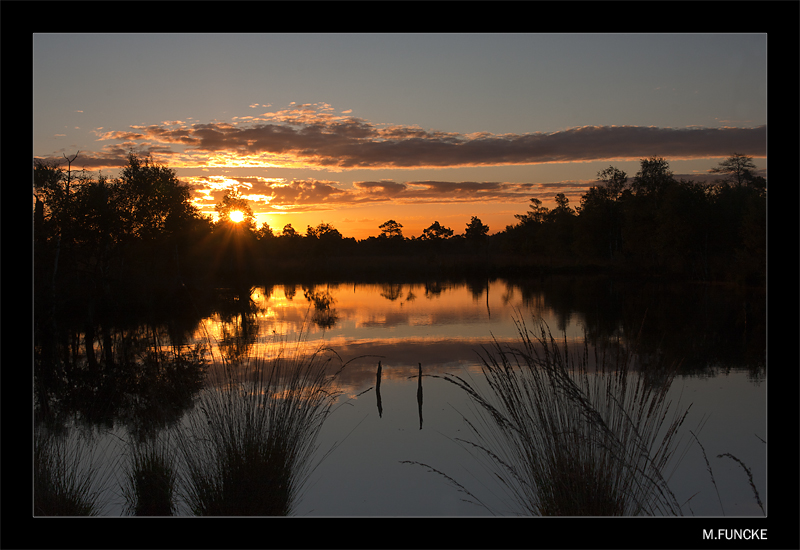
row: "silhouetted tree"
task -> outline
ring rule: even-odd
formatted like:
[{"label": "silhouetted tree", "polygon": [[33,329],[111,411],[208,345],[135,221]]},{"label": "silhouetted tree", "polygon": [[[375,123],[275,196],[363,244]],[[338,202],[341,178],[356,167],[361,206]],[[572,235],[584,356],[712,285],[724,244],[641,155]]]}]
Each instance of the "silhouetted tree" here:
[{"label": "silhouetted tree", "polygon": [[627,185],[627,174],[623,171],[615,167],[611,166],[610,167],[598,172],[597,176],[599,181],[603,183],[605,188],[608,192],[608,196],[613,199],[615,199],[623,192]]},{"label": "silhouetted tree", "polygon": [[453,236],[453,230],[447,227],[443,226],[436,220],[432,225],[423,230],[423,234],[421,235],[421,239],[426,240],[442,240],[447,239]]},{"label": "silhouetted tree", "polygon": [[[255,217],[248,200],[243,197],[239,191],[234,189],[226,192],[221,202],[215,205],[215,210],[219,216],[218,223],[223,224],[237,223],[242,227],[255,232]],[[242,221],[236,222],[231,218],[231,214],[236,211],[240,212],[244,215]]]},{"label": "silhouetted tree", "polygon": [[544,247],[546,243],[546,238],[544,234],[544,226],[549,212],[548,208],[541,206],[542,202],[537,198],[531,198],[528,212],[524,214],[516,214],[515,218],[521,222],[514,226],[506,227],[504,242],[504,247],[507,251],[527,254],[534,253],[540,254],[544,252]]},{"label": "silhouetted tree", "polygon": [[728,174],[722,181],[736,186],[748,185],[757,188],[767,187],[766,186],[763,178],[756,176],[753,172],[756,168],[752,158],[738,153],[735,153],[723,161],[715,168],[708,171],[714,174]]},{"label": "silhouetted tree", "polygon": [[559,193],[555,195],[556,208],[551,211],[551,216],[555,219],[566,216],[573,216],[575,212],[569,205],[569,200],[564,193]]},{"label": "silhouetted tree", "polygon": [[658,231],[657,213],[662,203],[665,192],[675,183],[668,162],[662,158],[654,156],[648,159],[641,159],[641,168],[637,173],[631,186],[633,194],[625,198],[622,203],[623,221],[622,234],[624,249],[629,261],[643,268],[650,269],[660,268],[664,260],[660,257],[658,243],[653,237]]},{"label": "silhouetted tree", "polygon": [[[591,187],[581,198],[576,230],[576,245],[581,254],[589,258],[601,258],[612,259],[620,253],[622,248],[622,205],[624,201],[625,193],[630,194],[630,190],[624,189],[626,178],[622,172],[612,167],[597,174],[602,182],[605,176],[611,174],[612,180],[603,185]],[[623,189],[618,194],[617,189]]]},{"label": "silhouetted tree", "polygon": [[321,239],[326,242],[343,239],[341,233],[330,224],[322,222],[315,228],[309,225],[307,228],[306,237],[310,239]]},{"label": "silhouetted tree", "polygon": [[53,160],[34,159],[33,183],[34,187],[34,195],[36,199],[38,230],[42,239],[45,240],[50,237],[55,237],[64,225],[68,223],[71,218],[69,210],[69,193],[64,170]]},{"label": "silhouetted tree", "polygon": [[[221,201],[214,206],[219,217],[214,227],[211,249],[211,257],[210,264],[218,281],[225,284],[233,285],[240,291],[248,285],[259,259],[255,252],[261,248],[256,246],[255,221],[253,213],[248,201],[236,190],[229,190],[224,195]],[[234,219],[231,214],[237,211],[242,212],[243,218],[238,223]]]},{"label": "silhouetted tree", "polygon": [[546,207],[542,207],[542,201],[536,198],[531,198],[528,212],[514,216],[524,224],[540,224],[544,222],[549,211]]},{"label": "silhouetted tree", "polygon": [[480,240],[488,234],[489,228],[488,226],[483,224],[481,220],[477,216],[473,216],[468,224],[464,235],[467,240],[471,241]]},{"label": "silhouetted tree", "polygon": [[766,279],[767,214],[766,199],[756,188],[756,193],[751,194],[747,199],[742,218],[741,237],[741,245],[737,251],[737,260],[740,266],[741,277],[747,282],[755,284],[763,284]]},{"label": "silhouetted tree", "polygon": [[672,172],[669,168],[668,162],[664,158],[654,156],[648,159],[641,159],[641,167],[635,176],[632,186],[633,191],[638,195],[656,195],[664,191],[668,185],[674,182]]},{"label": "silhouetted tree", "polygon": [[[751,280],[765,276],[766,246],[766,202],[765,187],[746,185],[732,185],[723,184],[713,188],[710,196],[713,206],[710,222],[713,228],[709,238],[709,254],[714,261],[714,267],[717,272],[726,272],[735,279],[740,275]],[[751,275],[742,275],[747,271]],[[749,262],[744,259],[749,257]]]},{"label": "silhouetted tree", "polygon": [[274,244],[274,248],[275,252],[278,257],[284,257],[295,256],[302,253],[301,246],[303,238],[301,234],[297,232],[291,224],[286,224],[278,235]]},{"label": "silhouetted tree", "polygon": [[567,256],[572,253],[573,235],[575,224],[575,212],[569,205],[569,200],[564,193],[559,193],[555,195],[556,208],[547,213],[546,218],[546,241],[547,247],[553,255],[562,256]]},{"label": "silhouetted tree", "polygon": [[190,194],[189,187],[178,180],[175,170],[156,164],[148,157],[142,159],[131,152],[128,157],[128,165],[123,168],[120,176],[118,200],[118,208],[124,233],[133,239],[152,240],[176,232],[193,218],[198,217],[198,210],[189,202]]},{"label": "silhouetted tree", "polygon": [[262,224],[256,232],[257,239],[261,241],[274,239],[276,236],[271,228],[267,222],[263,222]]},{"label": "silhouetted tree", "polygon": [[661,202],[655,216],[656,231],[652,236],[653,245],[664,269],[669,272],[687,274],[703,279],[708,278],[708,246],[709,232],[713,229],[709,224],[711,212],[706,188],[693,182],[683,180],[670,186],[663,192]]},{"label": "silhouetted tree", "polygon": [[301,237],[294,228],[293,228],[291,224],[286,224],[282,230],[281,236],[286,238],[290,238]]},{"label": "silhouetted tree", "polygon": [[308,226],[305,238],[306,244],[312,253],[318,255],[329,256],[339,251],[343,238],[340,232],[330,224],[322,222],[316,228]]},{"label": "silhouetted tree", "polygon": [[388,221],[380,225],[379,228],[381,231],[380,237],[394,239],[403,239],[402,229],[403,225],[393,220],[388,220]]}]

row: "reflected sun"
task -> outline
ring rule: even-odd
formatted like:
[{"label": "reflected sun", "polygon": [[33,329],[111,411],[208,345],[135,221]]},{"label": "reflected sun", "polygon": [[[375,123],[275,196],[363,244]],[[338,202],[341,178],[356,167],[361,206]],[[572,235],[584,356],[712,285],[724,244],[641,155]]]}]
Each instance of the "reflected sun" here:
[{"label": "reflected sun", "polygon": [[241,211],[235,210],[230,212],[230,218],[233,222],[238,223],[244,220],[244,213]]}]

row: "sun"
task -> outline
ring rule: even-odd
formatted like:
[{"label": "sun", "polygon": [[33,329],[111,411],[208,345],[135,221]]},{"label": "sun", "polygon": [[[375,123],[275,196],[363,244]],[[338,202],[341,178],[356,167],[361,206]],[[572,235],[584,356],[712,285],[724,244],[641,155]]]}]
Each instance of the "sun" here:
[{"label": "sun", "polygon": [[230,212],[230,218],[233,222],[238,223],[244,220],[244,215],[243,211],[235,210]]}]

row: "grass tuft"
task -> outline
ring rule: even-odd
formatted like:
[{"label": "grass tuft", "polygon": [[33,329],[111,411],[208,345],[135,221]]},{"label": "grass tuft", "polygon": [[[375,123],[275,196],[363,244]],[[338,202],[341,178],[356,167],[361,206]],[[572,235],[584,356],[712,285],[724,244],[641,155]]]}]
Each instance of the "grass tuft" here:
[{"label": "grass tuft", "polygon": [[161,438],[157,437],[148,439],[141,443],[131,444],[125,479],[122,490],[127,506],[128,513],[138,516],[170,516],[176,513],[176,494],[177,476],[175,451],[168,437]]},{"label": "grass tuft", "polygon": [[34,516],[96,516],[101,514],[103,497],[107,475],[97,465],[96,454],[99,449],[96,442],[90,435],[79,433],[74,429],[65,433],[52,433],[42,425],[36,427],[34,435],[34,462],[33,466],[34,488]]},{"label": "grass tuft", "polygon": [[688,412],[680,413],[666,398],[676,372],[673,368],[645,376],[632,370],[632,357],[619,349],[614,364],[609,364],[595,352],[595,367],[590,369],[588,347],[584,341],[583,355],[577,358],[570,354],[565,340],[562,351],[543,321],[536,335],[519,321],[520,347],[502,346],[496,342],[480,354],[489,391],[483,392],[464,378],[450,374],[440,377],[466,391],[477,415],[474,424],[465,417],[475,441],[457,440],[473,449],[502,485],[518,514],[551,516],[679,515],[681,510],[662,473],[673,454],[679,430]]},{"label": "grass tuft", "polygon": [[338,395],[332,385],[343,365],[332,375],[328,374],[337,355],[323,347],[307,355],[299,342],[292,357],[285,357],[282,349],[274,358],[253,357],[237,363],[224,360],[212,369],[209,384],[201,393],[193,413],[179,436],[178,446],[183,465],[183,497],[193,514],[209,516],[282,516],[291,514],[309,476],[315,467],[316,438]]}]

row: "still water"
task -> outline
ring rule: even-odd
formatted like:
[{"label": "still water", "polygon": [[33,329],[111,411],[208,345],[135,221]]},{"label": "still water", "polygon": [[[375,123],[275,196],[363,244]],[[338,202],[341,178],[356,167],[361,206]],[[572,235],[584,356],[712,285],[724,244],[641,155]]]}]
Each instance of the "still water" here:
[{"label": "still water", "polygon": [[[512,514],[514,509],[494,476],[459,439],[471,436],[463,416],[471,411],[465,392],[439,377],[449,372],[483,385],[481,354],[495,342],[510,346],[519,341],[519,320],[533,330],[542,319],[560,344],[580,350],[584,342],[627,342],[636,334],[642,361],[680,362],[681,370],[670,389],[670,397],[680,408],[692,407],[683,428],[697,433],[713,472],[716,486],[712,483],[703,454],[687,430],[678,448],[681,459],[664,472],[685,516],[763,516],[743,467],[720,454],[731,453],[750,467],[754,483],[766,508],[766,420],[765,301],[762,292],[703,285],[640,284],[606,280],[567,279],[540,281],[485,280],[474,283],[452,283],[281,285],[251,288],[250,295],[233,295],[233,307],[203,316],[190,339],[212,343],[212,355],[231,359],[271,355],[277,341],[329,346],[347,363],[336,384],[341,394],[318,438],[320,453],[333,449],[313,472],[295,510],[300,516],[479,516]],[[455,479],[487,506],[477,506],[443,476],[406,461],[424,463]],[[110,499],[105,513],[120,515],[121,504]]]}]

